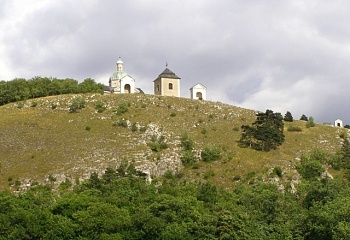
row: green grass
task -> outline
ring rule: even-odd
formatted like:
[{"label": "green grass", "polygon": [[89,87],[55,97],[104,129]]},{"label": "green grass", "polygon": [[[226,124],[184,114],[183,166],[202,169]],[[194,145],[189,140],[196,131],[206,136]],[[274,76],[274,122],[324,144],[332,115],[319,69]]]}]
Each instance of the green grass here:
[{"label": "green grass", "polygon": [[[312,128],[306,128],[303,120],[285,124],[286,141],[279,149],[269,152],[260,152],[247,148],[240,148],[237,144],[241,134],[239,127],[244,124],[250,124],[255,121],[255,111],[216,102],[200,101],[182,98],[135,94],[104,95],[94,94],[79,95],[85,99],[85,107],[76,113],[69,113],[69,107],[76,95],[64,95],[35,99],[36,107],[31,107],[31,102],[27,101],[21,109],[14,103],[0,107],[0,188],[8,188],[8,178],[43,182],[51,176],[57,178],[57,184],[66,177],[72,179],[88,177],[92,171],[102,172],[106,167],[116,167],[124,159],[131,161],[140,169],[149,170],[153,176],[163,176],[168,169],[176,173],[182,171],[185,179],[200,180],[210,171],[214,170],[215,174],[207,180],[225,187],[231,187],[235,185],[234,176],[245,176],[253,171],[257,177],[266,175],[266,170],[279,166],[284,170],[283,177],[293,178],[293,169],[296,159],[303,152],[318,148],[334,153],[340,146],[339,133],[342,129],[317,124]],[[222,159],[210,163],[198,162],[195,168],[182,168],[180,157],[181,152],[180,137],[185,131],[195,143],[195,150],[198,154],[207,144],[222,148]],[[165,137],[168,148],[156,153],[146,146],[156,132]],[[112,126],[120,120],[131,122],[129,127]],[[128,103],[128,111],[116,114],[119,106]],[[288,125],[301,128],[302,132],[287,132]],[[95,103],[105,106],[105,110],[99,113]],[[134,130],[133,124],[146,131]],[[57,107],[52,110],[52,104]]]}]

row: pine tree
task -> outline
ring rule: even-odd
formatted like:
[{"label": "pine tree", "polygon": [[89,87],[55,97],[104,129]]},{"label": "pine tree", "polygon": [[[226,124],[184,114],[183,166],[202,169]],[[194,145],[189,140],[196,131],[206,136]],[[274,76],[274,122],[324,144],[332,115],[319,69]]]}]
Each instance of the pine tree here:
[{"label": "pine tree", "polygon": [[293,117],[291,113],[292,112],[287,111],[284,117],[284,121],[293,122]]},{"label": "pine tree", "polygon": [[266,113],[257,113],[257,118],[255,122],[251,126],[247,125],[242,125],[242,133],[240,141],[244,145],[252,147],[257,150],[268,151],[276,148],[284,142],[284,135],[283,131],[284,127],[282,114],[278,113],[275,113],[271,110],[266,110]]},{"label": "pine tree", "polygon": [[308,121],[308,120],[307,116],[303,114],[300,119],[300,120],[307,121]]}]

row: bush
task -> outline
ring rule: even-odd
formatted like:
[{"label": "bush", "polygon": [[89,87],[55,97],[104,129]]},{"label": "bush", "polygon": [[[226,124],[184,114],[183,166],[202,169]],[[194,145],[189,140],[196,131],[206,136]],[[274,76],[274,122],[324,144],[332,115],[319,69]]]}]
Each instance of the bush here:
[{"label": "bush", "polygon": [[120,120],[117,122],[117,125],[123,127],[127,128],[128,126],[128,124],[126,120],[124,119]]},{"label": "bush", "polygon": [[186,151],[182,151],[180,159],[181,159],[183,165],[186,167],[193,165],[196,161],[195,153],[191,152],[193,151],[188,150]]},{"label": "bush", "polygon": [[130,104],[123,102],[121,103],[120,103],[116,111],[117,116],[118,115],[121,115],[127,112],[128,112],[128,107]]},{"label": "bush", "polygon": [[237,127],[233,127],[233,131],[239,131],[240,129],[240,128],[236,126]]},{"label": "bush", "polygon": [[156,135],[153,135],[151,139],[151,141],[152,142],[148,143],[148,145],[151,149],[151,150],[155,152],[159,152],[164,149],[167,149],[168,147],[167,143],[165,141],[165,137],[163,135],[158,138],[157,137]]},{"label": "bush", "polygon": [[201,155],[201,159],[205,162],[210,162],[221,159],[221,149],[217,147],[213,146],[207,146],[202,150]]},{"label": "bush", "polygon": [[275,168],[274,166],[273,173],[279,177],[282,177],[282,168],[278,166],[276,166]]},{"label": "bush", "polygon": [[82,97],[78,97],[73,99],[72,103],[69,108],[69,112],[72,113],[78,112],[79,110],[85,108],[85,101]]},{"label": "bush", "polygon": [[164,172],[164,177],[168,179],[173,179],[174,177],[173,171],[171,170],[166,170],[165,174]]},{"label": "bush", "polygon": [[57,108],[57,105],[53,103],[51,105],[51,109],[53,110]]},{"label": "bush", "polygon": [[302,130],[300,127],[296,126],[288,126],[287,131],[292,132],[301,132]]},{"label": "bush", "polygon": [[36,107],[37,106],[37,102],[31,102],[31,107]]},{"label": "bush", "polygon": [[133,123],[131,127],[131,131],[134,132],[136,132],[138,129],[137,125],[135,124],[137,123]]},{"label": "bush", "polygon": [[185,133],[181,136],[180,140],[181,142],[181,146],[184,151],[191,150],[195,149],[194,148],[194,143],[192,139],[190,138],[189,137],[187,133]]},{"label": "bush", "polygon": [[170,115],[170,117],[175,117],[176,115],[175,111],[174,113],[173,111]]},{"label": "bush", "polygon": [[90,126],[86,126],[85,129],[85,130],[90,131],[91,129],[91,127]]},{"label": "bush", "polygon": [[211,177],[215,176],[215,172],[211,169],[207,171],[204,173],[204,179],[209,179]]},{"label": "bush", "polygon": [[101,113],[105,111],[106,109],[106,108],[102,102],[99,101],[95,103],[95,108],[99,114],[100,113]]},{"label": "bush", "polygon": [[300,175],[305,179],[311,179],[316,178],[321,176],[321,175],[324,171],[324,169],[320,161],[317,158],[320,156],[314,156],[304,155],[301,157],[301,161],[300,163],[297,167],[297,169]]}]

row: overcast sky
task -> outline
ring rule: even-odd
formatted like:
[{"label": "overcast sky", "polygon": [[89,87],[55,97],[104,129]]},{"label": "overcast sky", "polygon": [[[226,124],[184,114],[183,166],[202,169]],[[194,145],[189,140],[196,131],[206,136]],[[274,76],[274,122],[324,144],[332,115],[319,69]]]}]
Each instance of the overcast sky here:
[{"label": "overcast sky", "polygon": [[274,0],[202,0],[198,1],[178,0],[83,0],[0,0],[0,80],[12,80],[16,78],[31,78],[35,76],[65,78],[73,78],[80,81],[90,77],[108,86],[108,77],[115,71],[117,58],[121,56],[124,63],[124,70],[136,80],[136,86],[148,93],[153,93],[153,81],[164,69],[167,61],[168,68],[181,78],[181,97],[190,97],[189,88],[197,83],[201,83],[207,86],[207,96],[209,100],[222,102],[246,108],[263,111],[269,109],[284,114],[289,110],[295,119],[299,119],[302,114],[313,116],[318,123],[333,122],[339,117],[346,124],[350,124],[350,98],[349,94],[350,64],[350,1]]}]

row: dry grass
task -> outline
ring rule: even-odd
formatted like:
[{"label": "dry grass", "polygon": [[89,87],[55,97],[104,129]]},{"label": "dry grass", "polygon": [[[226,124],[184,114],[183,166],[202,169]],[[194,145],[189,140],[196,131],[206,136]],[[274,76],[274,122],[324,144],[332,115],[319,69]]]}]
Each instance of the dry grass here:
[{"label": "dry grass", "polygon": [[[75,95],[65,95],[36,99],[37,107],[30,107],[31,101],[26,102],[23,108],[18,108],[16,104],[10,104],[0,107],[0,160],[1,164],[0,187],[9,187],[8,179],[29,179],[41,182],[53,175],[58,179],[87,177],[93,171],[102,172],[107,166],[116,167],[123,158],[132,161],[142,170],[149,170],[153,176],[162,175],[168,169],[184,172],[184,178],[202,180],[208,171],[214,171],[215,175],[208,180],[225,187],[232,187],[238,178],[248,181],[253,177],[265,177],[273,166],[281,166],[285,176],[292,180],[295,162],[302,152],[318,147],[334,153],[339,147],[340,141],[338,135],[343,129],[320,125],[307,129],[303,120],[285,124],[285,129],[290,124],[301,127],[303,132],[285,132],[286,142],[277,150],[266,153],[238,147],[237,142],[242,132],[236,130],[243,124],[251,124],[255,119],[255,111],[249,110],[215,102],[200,101],[181,98],[149,95],[103,95],[78,95],[86,100],[86,107],[77,113],[69,113],[68,109]],[[199,163],[196,169],[182,169],[180,159],[179,137],[185,132],[195,141],[195,149],[199,152],[205,145],[214,145],[222,147],[224,156],[222,160],[211,163]],[[170,148],[157,153],[152,152],[147,144],[153,134],[164,135]],[[122,102],[128,104],[128,112],[121,115],[114,113]],[[130,124],[136,123],[138,127],[147,127],[147,132],[132,132]],[[95,108],[96,102],[103,102],[106,107],[104,112],[98,114]],[[113,126],[122,119],[129,121],[129,127]],[[53,103],[57,105],[57,109],[50,109]]]}]

